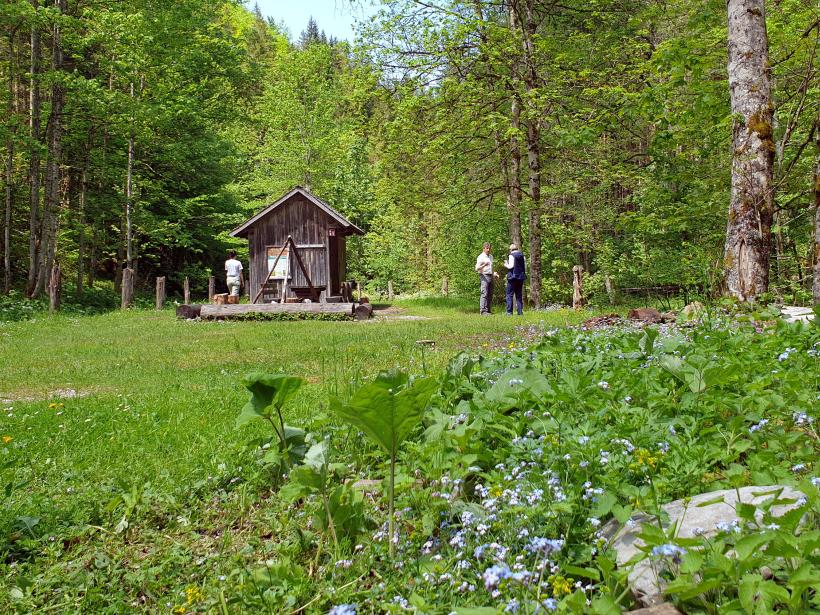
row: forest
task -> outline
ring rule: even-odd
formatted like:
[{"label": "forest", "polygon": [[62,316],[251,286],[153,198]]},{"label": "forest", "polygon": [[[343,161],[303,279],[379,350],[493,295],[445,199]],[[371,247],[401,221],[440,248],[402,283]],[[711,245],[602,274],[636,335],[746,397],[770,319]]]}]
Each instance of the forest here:
[{"label": "forest", "polygon": [[[820,615],[820,53],[820,6],[816,0],[386,0],[369,5],[351,41],[312,17],[292,32],[281,18],[240,0],[1,0],[0,16],[0,136],[2,164],[0,335],[0,613],[368,615]],[[494,271],[482,271],[480,312],[477,255],[490,242],[498,263],[511,242],[508,293],[526,282],[526,308],[505,314],[489,291]],[[243,280],[232,252],[245,264],[251,304],[237,294]]]},{"label": "forest", "polygon": [[[310,189],[367,232],[349,248],[349,272],[374,292],[384,291],[388,280],[402,293],[437,291],[446,277],[453,293],[474,292],[473,261],[483,242],[522,244],[530,265],[529,299],[535,306],[570,300],[573,265],[585,267],[587,292],[594,303],[653,293],[810,301],[820,258],[817,246],[820,193],[820,81],[817,68],[820,12],[813,0],[737,1],[730,8],[758,18],[753,30],[727,27],[727,7],[716,1],[601,0],[597,2],[386,0],[371,19],[360,24],[355,43],[327,38],[313,19],[294,37],[254,7],[230,0],[127,0],[99,3],[76,0],[9,0],[0,7],[4,202],[2,215],[3,291],[42,297],[55,261],[76,296],[98,283],[118,291],[123,268],[133,268],[139,285],[150,290],[154,276],[166,275],[173,293],[187,275],[201,289],[231,248],[248,249],[226,232],[297,184]],[[748,291],[738,291],[731,271],[746,268],[757,278]],[[751,246],[752,267],[731,246]],[[738,243],[735,225],[752,234]],[[749,88],[737,80],[763,79]]]}]

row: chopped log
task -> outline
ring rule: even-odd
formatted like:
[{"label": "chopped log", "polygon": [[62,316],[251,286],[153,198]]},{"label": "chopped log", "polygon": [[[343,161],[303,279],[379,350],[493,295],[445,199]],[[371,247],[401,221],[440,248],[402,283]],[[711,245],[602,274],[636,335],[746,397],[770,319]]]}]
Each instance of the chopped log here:
[{"label": "chopped log", "polygon": [[121,293],[121,309],[128,309],[133,304],[134,280],[134,269],[126,267],[122,272]]},{"label": "chopped log", "polygon": [[394,299],[394,292],[393,287],[392,280],[388,280],[387,285],[387,295],[388,301],[392,302]]},{"label": "chopped log", "polygon": [[53,265],[48,287],[49,301],[49,311],[54,312],[59,310],[61,301],[62,281],[61,271],[58,263],[55,261]]},{"label": "chopped log", "polygon": [[215,292],[215,277],[210,275],[208,282],[208,301],[212,303],[214,298]]},{"label": "chopped log", "polygon": [[354,311],[356,321],[367,320],[372,316],[373,309],[371,304],[367,303],[363,303],[356,305]]},{"label": "chopped log", "polygon": [[196,304],[190,305],[185,303],[184,305],[178,306],[176,310],[176,316],[179,318],[192,319],[199,318],[201,314],[202,304]]},{"label": "chopped log", "polygon": [[165,283],[166,279],[164,276],[156,278],[155,309],[157,310],[163,310],[166,297]]},{"label": "chopped log", "polygon": [[227,304],[239,304],[239,296],[237,295],[232,295],[228,294],[227,297]]},{"label": "chopped log", "polygon": [[327,313],[346,314],[353,316],[355,306],[351,303],[327,303],[323,304],[315,303],[273,303],[269,304],[209,305],[201,305],[200,318],[224,318],[239,315],[258,313]]},{"label": "chopped log", "polygon": [[370,304],[369,297],[365,295],[360,297],[359,302],[361,304]]},{"label": "chopped log", "polygon": [[184,304],[190,304],[190,284],[188,276],[184,277],[183,290],[183,294]]},{"label": "chopped log", "polygon": [[573,266],[573,309],[580,310],[583,306],[583,296],[582,292],[583,282],[583,267],[579,265]]},{"label": "chopped log", "polygon": [[212,299],[212,303],[216,305],[223,305],[227,303],[227,299],[228,295],[227,293],[222,293],[218,294],[214,294]]}]

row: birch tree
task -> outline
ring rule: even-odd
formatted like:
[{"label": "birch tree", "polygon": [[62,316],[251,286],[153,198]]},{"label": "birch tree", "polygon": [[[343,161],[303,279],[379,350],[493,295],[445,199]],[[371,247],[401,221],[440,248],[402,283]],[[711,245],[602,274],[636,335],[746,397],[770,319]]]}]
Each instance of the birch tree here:
[{"label": "birch tree", "polygon": [[769,289],[769,261],[773,207],[773,167],[775,147],[772,127],[773,111],[764,0],[728,0],[728,73],[731,98],[731,109],[734,119],[732,138],[731,199],[725,242],[724,261],[728,293],[742,301],[752,301]]}]

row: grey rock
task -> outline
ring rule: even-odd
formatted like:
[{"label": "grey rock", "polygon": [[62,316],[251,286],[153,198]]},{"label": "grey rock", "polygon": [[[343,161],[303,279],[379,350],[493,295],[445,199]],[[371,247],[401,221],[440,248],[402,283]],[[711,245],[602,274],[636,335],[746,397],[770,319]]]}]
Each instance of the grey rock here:
[{"label": "grey rock", "polygon": [[781,306],[781,318],[789,322],[795,322],[799,321],[806,322],[813,320],[815,316],[812,308],[808,307],[792,306]]},{"label": "grey rock", "polygon": [[[655,519],[640,512],[621,527],[615,520],[611,521],[602,528],[603,536],[609,540],[610,546],[616,550],[616,560],[619,567],[631,567],[628,577],[630,587],[637,600],[646,607],[663,603],[664,582],[660,577],[663,562],[645,558],[637,561],[643,554],[640,548],[646,545],[638,538],[644,523],[657,523]],[[661,507],[668,514],[668,520],[664,522],[664,530],[668,532],[671,526],[677,525],[677,538],[691,538],[702,535],[707,537],[717,534],[717,526],[721,523],[730,523],[738,518],[735,509],[738,502],[737,491],[730,489],[701,494],[688,499],[675,500]],[[768,512],[776,518],[797,507],[797,501],[805,494],[788,486],[776,485],[772,486],[748,486],[740,489],[740,502],[757,505],[773,498],[794,500],[791,502],[772,506]]]}]

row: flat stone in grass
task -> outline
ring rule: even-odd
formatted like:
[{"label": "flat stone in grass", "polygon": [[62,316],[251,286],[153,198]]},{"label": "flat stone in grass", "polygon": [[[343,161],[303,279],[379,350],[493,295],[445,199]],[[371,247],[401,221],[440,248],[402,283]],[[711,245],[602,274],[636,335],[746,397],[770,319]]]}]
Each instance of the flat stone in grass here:
[{"label": "flat stone in grass", "polygon": [[634,615],[683,615],[680,611],[671,604],[667,603],[657,605],[630,611],[629,614]]},{"label": "flat stone in grass", "polygon": [[789,322],[795,322],[799,321],[806,322],[813,320],[815,316],[812,308],[808,307],[792,306],[783,306],[781,309],[781,318]]},{"label": "flat stone in grass", "polygon": [[[702,535],[707,537],[717,534],[719,524],[730,524],[738,518],[735,508],[738,503],[737,491],[732,489],[701,494],[685,500],[681,499],[662,506],[669,518],[664,524],[664,530],[668,532],[673,525],[677,525],[677,536],[681,538],[692,538]],[[631,522],[622,527],[613,519],[602,529],[616,553],[618,567],[630,566],[629,562],[642,554],[640,547],[645,545],[638,537],[644,523],[654,524],[657,520],[642,513],[632,517]],[[646,558],[632,565],[628,578],[630,587],[637,601],[646,606],[662,604],[664,583],[660,576],[659,562]],[[789,502],[772,506],[769,511],[772,516],[779,517],[798,506],[797,501],[805,494],[788,486],[776,485],[772,486],[748,486],[740,489],[740,502],[757,506],[775,497],[779,500],[789,500]]]}]

